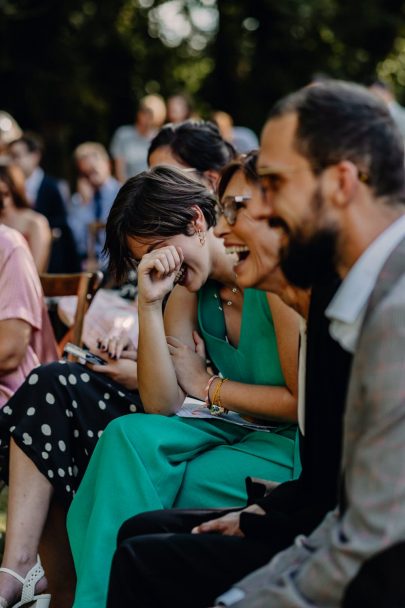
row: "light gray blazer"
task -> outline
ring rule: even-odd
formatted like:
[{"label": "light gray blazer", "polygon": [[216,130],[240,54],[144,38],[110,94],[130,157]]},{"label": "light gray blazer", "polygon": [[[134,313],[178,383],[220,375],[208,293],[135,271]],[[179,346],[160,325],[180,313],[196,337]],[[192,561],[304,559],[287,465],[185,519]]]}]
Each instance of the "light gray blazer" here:
[{"label": "light gray blazer", "polygon": [[278,555],[267,565],[235,585],[246,593],[244,599],[234,604],[234,608],[339,608],[346,588],[365,561],[386,548],[400,541],[405,541],[405,239],[390,256],[380,274],[375,288],[371,296],[354,358],[349,386],[344,424],[344,443],[342,461],[347,507],[344,513],[331,512],[309,537],[296,539],[295,545]]}]

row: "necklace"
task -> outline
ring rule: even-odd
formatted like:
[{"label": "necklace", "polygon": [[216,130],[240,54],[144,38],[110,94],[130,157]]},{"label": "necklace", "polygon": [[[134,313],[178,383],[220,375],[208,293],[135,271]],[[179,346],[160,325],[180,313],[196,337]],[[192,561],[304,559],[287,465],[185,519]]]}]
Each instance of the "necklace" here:
[{"label": "necklace", "polygon": [[[231,289],[232,293],[236,295],[236,294],[241,292],[240,291],[237,287],[232,287]],[[228,306],[232,306],[233,305],[233,301],[231,299],[227,299],[224,303]],[[218,300],[219,298],[217,293],[214,293],[214,298]],[[218,305],[219,310],[221,310],[222,312],[223,309],[221,305]]]}]

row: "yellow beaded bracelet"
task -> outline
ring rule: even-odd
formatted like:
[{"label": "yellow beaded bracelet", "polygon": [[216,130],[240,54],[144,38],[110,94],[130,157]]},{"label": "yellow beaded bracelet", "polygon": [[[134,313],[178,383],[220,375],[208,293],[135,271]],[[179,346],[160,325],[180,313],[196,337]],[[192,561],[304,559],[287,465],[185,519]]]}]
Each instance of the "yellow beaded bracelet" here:
[{"label": "yellow beaded bracelet", "polygon": [[223,414],[227,414],[229,410],[223,406],[221,401],[220,394],[222,386],[225,382],[230,379],[225,378],[221,378],[217,384],[215,388],[214,394],[211,400],[211,405],[209,408],[211,415],[217,416]]}]

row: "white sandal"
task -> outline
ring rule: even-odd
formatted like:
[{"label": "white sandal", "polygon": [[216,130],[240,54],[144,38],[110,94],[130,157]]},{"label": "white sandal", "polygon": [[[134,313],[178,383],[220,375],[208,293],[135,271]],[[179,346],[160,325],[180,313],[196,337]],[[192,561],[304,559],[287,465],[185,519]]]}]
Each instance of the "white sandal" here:
[{"label": "white sandal", "polygon": [[35,595],[35,587],[39,580],[43,578],[45,574],[41,564],[39,556],[38,555],[36,564],[29,570],[25,578],[22,577],[11,569],[0,567],[0,572],[4,572],[14,577],[23,585],[20,600],[13,604],[7,605],[8,608],[19,608],[26,606],[32,608],[48,608],[50,603],[51,595],[49,594],[45,594]]}]

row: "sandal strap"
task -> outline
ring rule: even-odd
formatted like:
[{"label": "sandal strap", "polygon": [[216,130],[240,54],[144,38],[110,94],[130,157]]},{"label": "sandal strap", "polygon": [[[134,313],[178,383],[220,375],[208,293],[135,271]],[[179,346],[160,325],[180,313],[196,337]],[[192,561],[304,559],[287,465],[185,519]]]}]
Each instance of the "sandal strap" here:
[{"label": "sandal strap", "polygon": [[35,591],[35,587],[38,581],[42,579],[45,574],[40,561],[39,555],[38,554],[36,564],[30,569],[25,578],[22,591],[21,598],[22,603],[25,602],[31,601],[34,599]]},{"label": "sandal strap", "polygon": [[17,579],[20,583],[24,584],[24,580],[26,580],[17,573],[12,570],[5,567],[0,567],[0,572],[4,572],[12,576]]},{"label": "sandal strap", "polygon": [[4,572],[9,574],[21,582],[23,586],[21,596],[21,603],[32,601],[34,599],[35,591],[35,587],[38,581],[42,579],[45,574],[40,561],[39,555],[38,554],[36,564],[29,570],[25,578],[22,577],[17,573],[7,568],[1,567],[0,572]]}]

